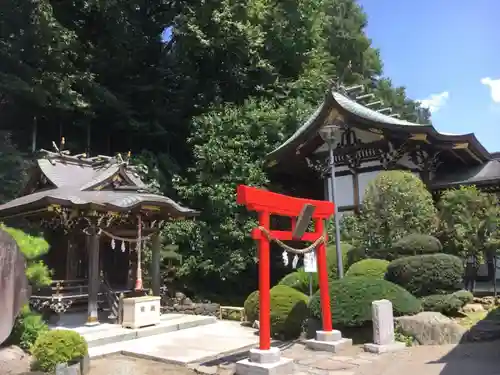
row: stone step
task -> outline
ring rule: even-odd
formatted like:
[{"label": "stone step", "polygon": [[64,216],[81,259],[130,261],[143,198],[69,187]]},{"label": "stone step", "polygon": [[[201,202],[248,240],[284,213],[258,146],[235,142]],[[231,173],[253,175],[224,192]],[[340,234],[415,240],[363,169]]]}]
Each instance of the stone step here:
[{"label": "stone step", "polygon": [[125,341],[157,335],[210,324],[216,323],[217,319],[215,317],[179,314],[166,314],[162,316],[160,324],[153,326],[145,327],[137,329],[132,329],[124,328],[118,325],[112,324],[108,324],[100,326],[90,327],[85,327],[88,329],[78,329],[86,340],[89,348]]}]

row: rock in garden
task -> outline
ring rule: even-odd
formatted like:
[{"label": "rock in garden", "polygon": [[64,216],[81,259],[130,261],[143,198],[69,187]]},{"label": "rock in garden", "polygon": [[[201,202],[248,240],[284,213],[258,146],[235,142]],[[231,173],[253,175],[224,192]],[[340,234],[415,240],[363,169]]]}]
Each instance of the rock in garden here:
[{"label": "rock in garden", "polygon": [[485,310],[482,304],[476,303],[470,303],[472,304],[468,304],[463,307],[463,312],[467,313],[472,312],[480,312],[485,311]]},{"label": "rock in garden", "polygon": [[9,346],[11,347],[0,348],[0,374],[12,375],[17,374],[24,372],[29,372],[31,359],[23,350],[16,346]]},{"label": "rock in garden", "polygon": [[398,326],[404,334],[415,338],[420,345],[433,345],[454,344],[459,343],[466,332],[466,329],[447,317],[440,313],[434,312],[422,312],[413,316],[405,316],[396,318],[397,324]]}]

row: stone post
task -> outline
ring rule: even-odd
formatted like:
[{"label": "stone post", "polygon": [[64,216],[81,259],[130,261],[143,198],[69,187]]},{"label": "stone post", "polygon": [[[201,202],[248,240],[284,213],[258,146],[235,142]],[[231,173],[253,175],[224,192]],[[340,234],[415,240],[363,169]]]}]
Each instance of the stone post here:
[{"label": "stone post", "polygon": [[159,231],[152,236],[152,257],[151,266],[152,286],[153,296],[160,296],[161,279],[160,272],[160,255],[161,237]]},{"label": "stone post", "polygon": [[99,324],[98,315],[98,295],[100,286],[99,254],[99,238],[98,229],[94,227],[92,230],[92,234],[87,238],[89,275],[88,276],[88,312],[87,325],[92,325]]},{"label": "stone post", "polygon": [[405,349],[405,343],[395,341],[394,332],[394,326],[393,309],[391,301],[387,300],[372,301],[372,312],[373,334],[373,343],[365,344],[364,349],[369,352],[376,353],[382,353],[395,351]]}]

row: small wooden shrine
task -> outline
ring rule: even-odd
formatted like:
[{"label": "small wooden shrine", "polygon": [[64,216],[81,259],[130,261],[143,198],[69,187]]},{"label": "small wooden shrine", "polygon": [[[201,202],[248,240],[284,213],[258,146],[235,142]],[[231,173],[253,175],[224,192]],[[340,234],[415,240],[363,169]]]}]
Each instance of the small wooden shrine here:
[{"label": "small wooden shrine", "polygon": [[87,305],[89,323],[98,322],[98,309],[103,304],[116,307],[117,294],[132,291],[144,291],[141,264],[141,252],[147,244],[152,246],[151,287],[152,293],[157,296],[160,291],[160,231],[167,221],[196,216],[196,211],[182,206],[171,199],[162,195],[152,193],[141,177],[139,167],[129,164],[130,154],[124,158],[120,155],[113,157],[99,155],[89,158],[86,154],[71,155],[69,151],[63,150],[64,138],[59,148],[54,145],[55,151],[41,150],[41,157],[31,171],[29,182],[20,197],[0,206],[0,221],[15,223],[19,218],[42,228],[51,247],[44,261],[52,271],[53,283],[51,287],[33,290],[30,301],[35,308],[52,310],[60,314],[73,306]]}]

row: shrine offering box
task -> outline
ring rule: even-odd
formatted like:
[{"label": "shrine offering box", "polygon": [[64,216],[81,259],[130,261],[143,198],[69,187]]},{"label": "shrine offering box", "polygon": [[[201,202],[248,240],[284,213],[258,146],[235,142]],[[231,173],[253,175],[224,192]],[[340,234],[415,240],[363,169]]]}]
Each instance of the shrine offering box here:
[{"label": "shrine offering box", "polygon": [[160,302],[161,298],[158,296],[145,296],[141,297],[123,298],[123,316],[122,325],[123,327],[135,329],[147,326],[156,325],[160,323]]}]

